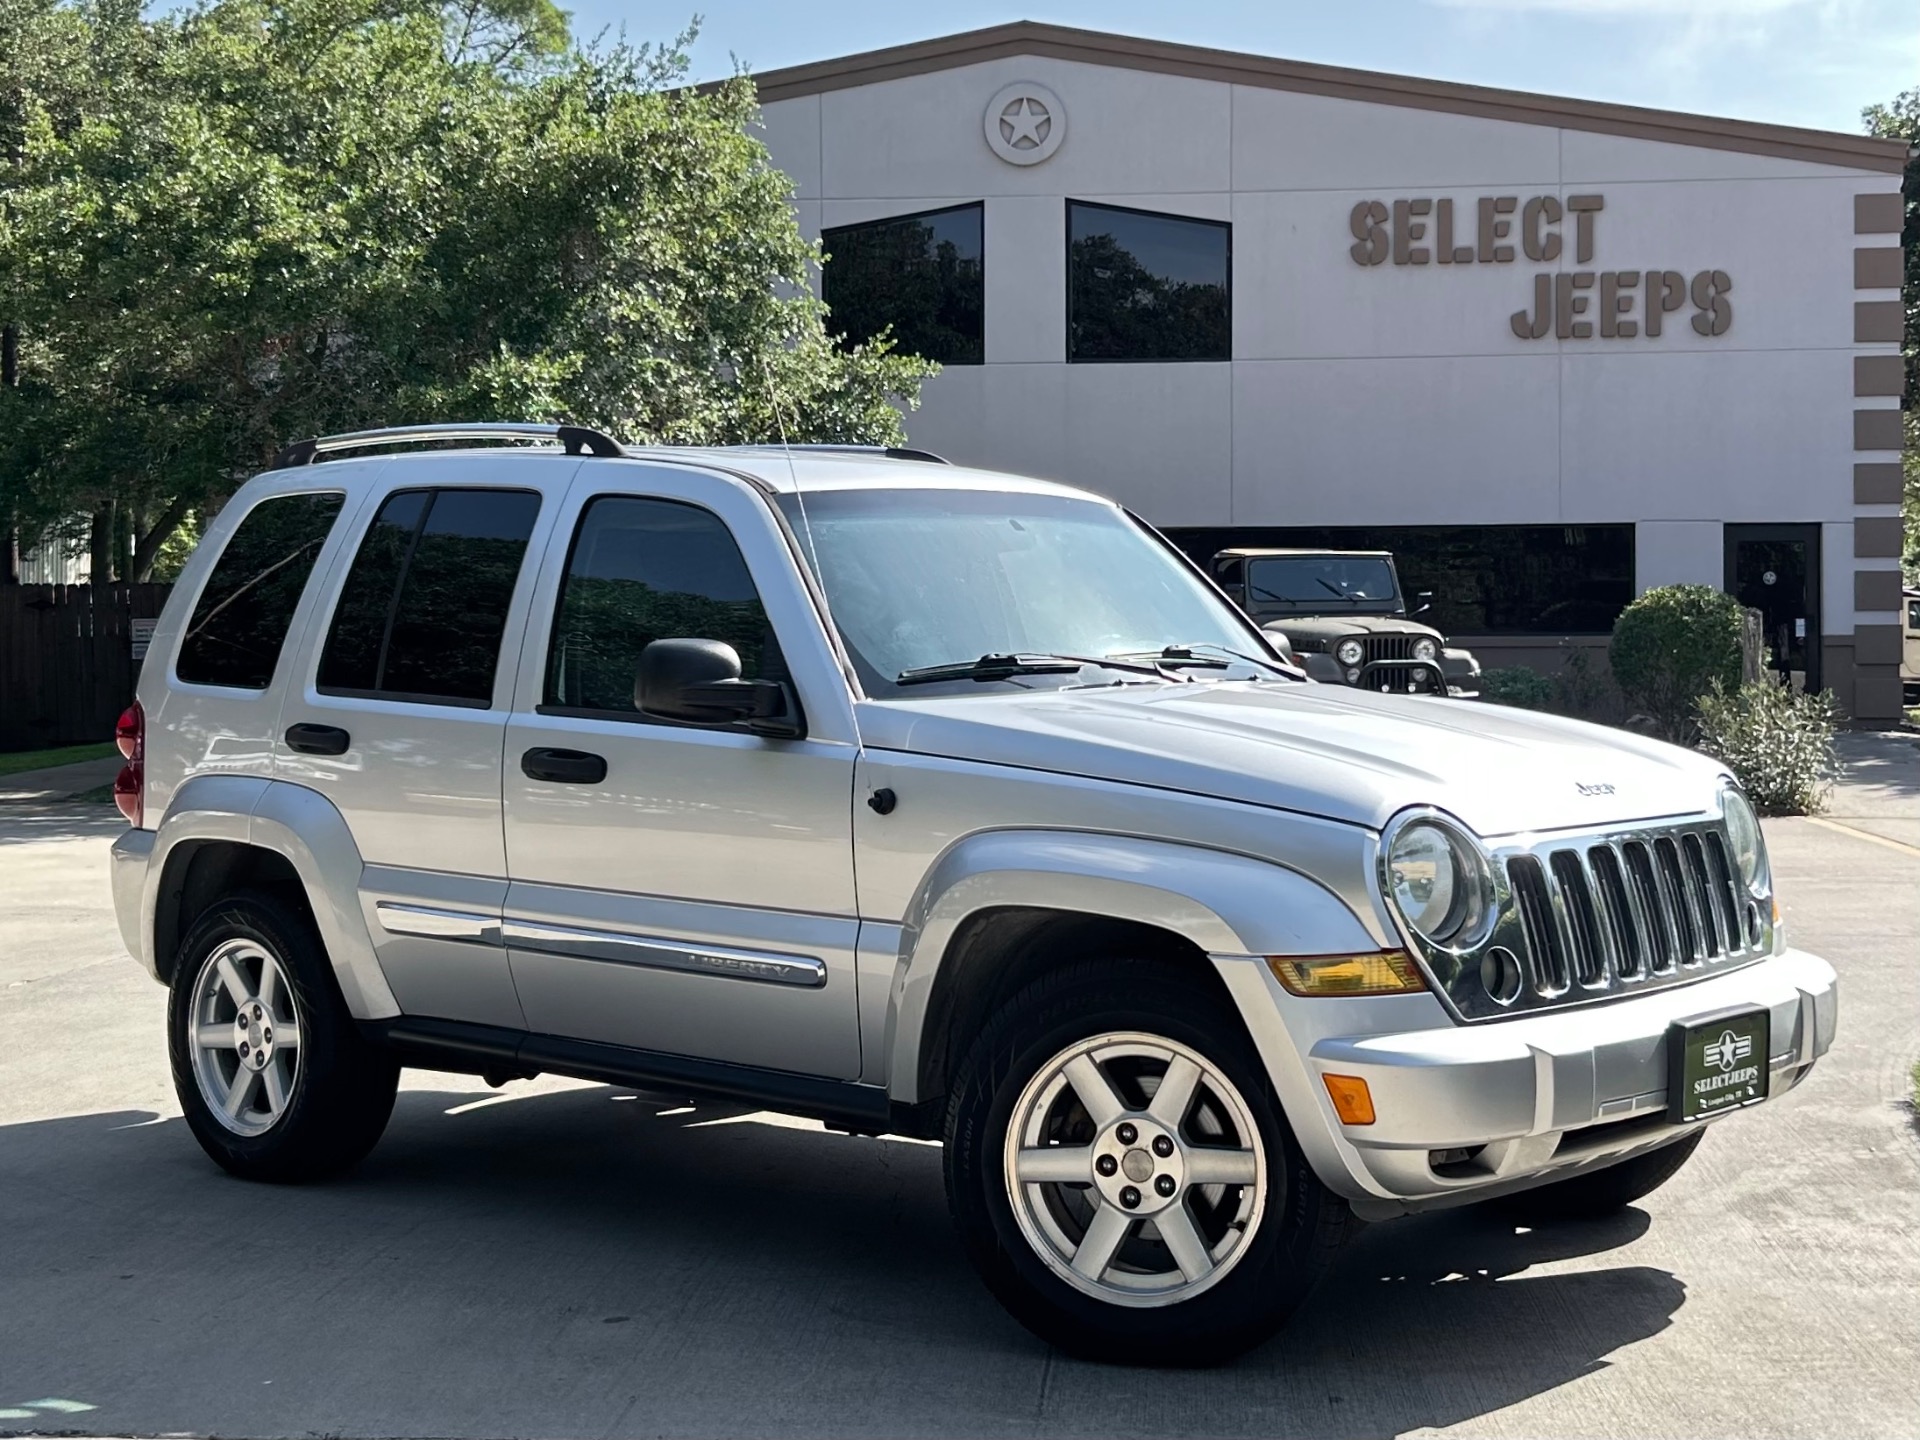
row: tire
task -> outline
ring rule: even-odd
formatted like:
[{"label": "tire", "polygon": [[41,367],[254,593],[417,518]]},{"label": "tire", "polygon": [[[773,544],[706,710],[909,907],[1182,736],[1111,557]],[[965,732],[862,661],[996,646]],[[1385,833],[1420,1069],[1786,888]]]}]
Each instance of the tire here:
[{"label": "tire", "polygon": [[1698,1129],[1685,1138],[1596,1171],[1499,1198],[1492,1203],[1506,1213],[1521,1218],[1548,1220],[1577,1220],[1603,1218],[1629,1206],[1664,1184],[1689,1161],[1705,1137],[1705,1129]]},{"label": "tire", "polygon": [[168,1013],[169,1047],[175,1087],[189,1127],[207,1155],[232,1174],[256,1181],[301,1182],[328,1178],[349,1169],[371,1150],[386,1126],[395,1098],[399,1067],[364,1041],[339,994],[326,953],[310,921],[276,897],[246,891],[213,904],[192,926],[174,967]]},{"label": "tire", "polygon": [[[1268,1337],[1288,1319],[1329,1265],[1345,1237],[1350,1211],[1307,1166],[1244,1027],[1222,996],[1163,962],[1111,960],[1078,963],[1046,975],[1007,1001],[977,1035],[954,1077],[945,1131],[945,1173],[950,1209],[970,1259],[1006,1310],[1045,1342],[1084,1359],[1152,1365],[1221,1364]],[[1178,1059],[1196,1067],[1199,1077],[1174,1124],[1163,1127],[1150,1106]],[[1094,1275],[1075,1274],[1073,1262],[1088,1245],[1117,1234],[1110,1264],[1085,1258]],[[1061,1067],[1069,1053],[1091,1064],[1092,1080],[1069,1078]],[[1253,1174],[1253,1184],[1199,1182],[1202,1168],[1219,1175]],[[1100,1121],[1082,1093],[1104,1086]],[[1028,1165],[1060,1165],[1034,1184],[1012,1178],[1042,1174]]]}]

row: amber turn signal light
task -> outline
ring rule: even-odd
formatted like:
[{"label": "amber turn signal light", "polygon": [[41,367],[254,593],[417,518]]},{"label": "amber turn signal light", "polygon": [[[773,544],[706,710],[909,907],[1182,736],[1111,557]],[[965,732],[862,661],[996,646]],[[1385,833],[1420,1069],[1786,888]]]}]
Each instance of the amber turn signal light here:
[{"label": "amber turn signal light", "polygon": [[1368,1085],[1364,1078],[1334,1074],[1324,1074],[1322,1078],[1339,1119],[1345,1124],[1359,1126],[1370,1125],[1375,1122],[1375,1112]]},{"label": "amber turn signal light", "polygon": [[1401,950],[1386,950],[1356,955],[1270,956],[1266,960],[1276,979],[1291,993],[1302,996],[1373,996],[1420,992],[1427,987],[1411,956]]}]

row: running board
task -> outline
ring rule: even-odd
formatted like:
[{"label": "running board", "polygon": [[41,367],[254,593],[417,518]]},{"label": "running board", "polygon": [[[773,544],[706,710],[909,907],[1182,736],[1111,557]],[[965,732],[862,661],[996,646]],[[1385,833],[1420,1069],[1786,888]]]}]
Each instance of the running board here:
[{"label": "running board", "polygon": [[479,1075],[494,1081],[547,1073],[690,1096],[751,1103],[858,1133],[918,1135],[912,1106],[894,1106],[882,1087],[478,1024],[427,1018],[403,1017],[394,1020],[361,1023],[361,1031],[405,1066]]}]

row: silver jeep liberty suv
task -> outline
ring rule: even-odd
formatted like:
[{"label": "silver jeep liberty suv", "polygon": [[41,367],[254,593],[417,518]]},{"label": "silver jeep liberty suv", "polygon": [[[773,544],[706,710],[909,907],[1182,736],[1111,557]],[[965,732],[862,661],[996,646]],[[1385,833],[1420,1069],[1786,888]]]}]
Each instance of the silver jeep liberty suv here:
[{"label": "silver jeep liberty suv", "polygon": [[942,1139],[950,1209],[991,1290],[1036,1334],[1080,1355],[1156,1363],[1219,1361],[1272,1332],[1328,1264],[1349,1222],[1491,1199],[1559,1215],[1625,1206],[1676,1172],[1715,1120],[1796,1086],[1835,1035],[1835,972],[1785,943],[1755,814],[1722,768],[1697,754],[1560,718],[1309,682],[1177,551],[1110,501],[1059,485],[954,467],[908,451],[632,449],[573,426],[458,426],[376,432],[297,444],[223,509],[171,595],[121,731],[126,832],[113,846],[113,890],[127,947],[170,990],[169,1041],[179,1096],[199,1143],[236,1175],[292,1182],[344,1171],[377,1142],[405,1065],[509,1079],[550,1072],[810,1116],[838,1130]]}]

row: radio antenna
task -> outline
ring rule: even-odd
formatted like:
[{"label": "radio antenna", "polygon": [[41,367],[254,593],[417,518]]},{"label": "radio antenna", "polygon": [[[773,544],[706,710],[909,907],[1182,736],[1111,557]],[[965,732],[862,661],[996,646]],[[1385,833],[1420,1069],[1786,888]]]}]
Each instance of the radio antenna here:
[{"label": "radio antenna", "polygon": [[858,689],[856,672],[832,612],[824,575],[806,506],[804,488],[795,463],[770,362],[763,353],[761,366],[769,404],[795,499],[808,573],[805,577],[820,607],[830,643],[850,683]]}]

